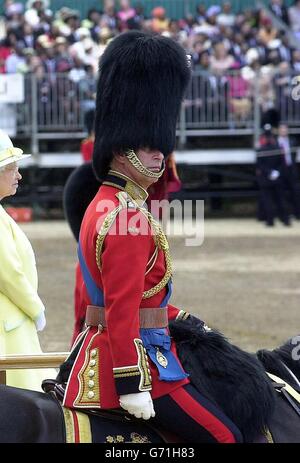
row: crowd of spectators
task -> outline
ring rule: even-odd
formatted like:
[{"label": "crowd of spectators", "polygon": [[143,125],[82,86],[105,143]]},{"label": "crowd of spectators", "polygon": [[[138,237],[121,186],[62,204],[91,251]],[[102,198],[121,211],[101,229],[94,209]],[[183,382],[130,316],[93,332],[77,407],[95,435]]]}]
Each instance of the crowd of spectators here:
[{"label": "crowd of spectators", "polygon": [[[191,56],[193,70],[198,73],[197,84],[190,87],[185,103],[191,119],[198,113],[197,118],[214,121],[220,117],[210,109],[215,106],[218,112],[224,111],[221,101],[228,101],[226,111],[232,113],[236,121],[246,120],[253,109],[253,100],[258,91],[260,98],[260,106],[263,114],[278,110],[288,118],[291,111],[290,92],[293,76],[300,71],[300,50],[290,45],[289,30],[300,40],[300,0],[296,0],[291,7],[286,8],[282,0],[270,0],[269,10],[288,28],[275,28],[266,10],[245,9],[241,12],[233,13],[230,1],[208,7],[200,3],[195,11],[178,20],[168,18],[164,6],[155,7],[147,17],[142,5],[126,0],[107,0],[103,2],[103,11],[92,9],[88,11],[86,18],[82,19],[78,11],[65,7],[53,13],[49,0],[28,0],[25,6],[17,0],[5,0],[4,15],[0,19],[0,73],[12,73],[35,74],[39,85],[39,102],[45,105],[51,103],[54,94],[67,96],[80,91],[83,112],[93,108],[99,59],[108,42],[119,33],[129,29],[142,29],[165,35],[181,43]],[[56,74],[64,75],[64,84],[59,86]],[[66,110],[70,110],[66,101]]]}]

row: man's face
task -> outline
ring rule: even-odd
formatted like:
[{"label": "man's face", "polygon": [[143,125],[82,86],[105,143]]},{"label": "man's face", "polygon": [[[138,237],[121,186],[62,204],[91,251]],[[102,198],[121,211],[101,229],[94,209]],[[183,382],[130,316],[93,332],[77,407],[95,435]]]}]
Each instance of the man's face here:
[{"label": "man's face", "polygon": [[146,148],[142,149],[140,149],[136,152],[137,156],[140,160],[143,165],[153,172],[158,172],[160,171],[162,166],[162,162],[164,158],[163,154],[159,151],[157,150],[153,150]]},{"label": "man's face", "polygon": [[[162,153],[157,150],[152,150],[147,148],[143,148],[136,151],[137,156],[141,162],[146,168],[152,172],[157,173],[161,170],[164,157]],[[157,182],[158,179],[146,176],[137,171],[131,164],[127,161],[131,170],[131,178],[144,188],[146,189],[152,184]]]},{"label": "man's face", "polygon": [[[159,180],[153,177],[148,177],[137,170],[130,162],[125,155],[121,156],[116,156],[112,164],[112,168],[118,170],[122,173],[126,175],[145,189],[150,188],[148,187]],[[147,148],[142,148],[135,151],[138,158],[143,165],[145,167],[152,172],[157,173],[161,171],[164,158],[163,154],[160,151]]]}]

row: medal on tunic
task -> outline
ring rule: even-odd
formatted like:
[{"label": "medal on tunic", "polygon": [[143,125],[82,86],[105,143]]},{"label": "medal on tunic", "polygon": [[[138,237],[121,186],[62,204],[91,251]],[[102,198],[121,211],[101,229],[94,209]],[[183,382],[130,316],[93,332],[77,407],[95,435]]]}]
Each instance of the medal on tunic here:
[{"label": "medal on tunic", "polygon": [[160,365],[164,368],[166,368],[168,364],[168,361],[166,357],[162,354],[158,348],[157,347],[156,358],[157,360]]}]

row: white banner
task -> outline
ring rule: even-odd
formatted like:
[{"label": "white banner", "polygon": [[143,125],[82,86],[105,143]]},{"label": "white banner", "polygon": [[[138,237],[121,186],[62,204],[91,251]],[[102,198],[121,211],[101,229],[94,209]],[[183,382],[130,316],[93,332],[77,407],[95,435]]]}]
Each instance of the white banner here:
[{"label": "white banner", "polygon": [[13,104],[4,103],[0,103],[0,129],[5,131],[10,137],[14,137],[16,135],[17,129],[17,109],[15,105]]},{"label": "white banner", "polygon": [[24,102],[24,76],[21,74],[0,74],[0,103],[20,103]]}]

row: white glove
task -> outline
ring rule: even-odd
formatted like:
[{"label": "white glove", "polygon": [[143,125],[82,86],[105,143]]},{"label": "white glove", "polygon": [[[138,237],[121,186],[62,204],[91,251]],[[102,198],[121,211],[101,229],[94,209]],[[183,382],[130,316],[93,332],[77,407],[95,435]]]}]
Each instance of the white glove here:
[{"label": "white glove", "polygon": [[149,392],[138,392],[140,393],[135,393],[123,395],[120,396],[120,406],[124,409],[130,414],[134,415],[136,418],[143,418],[145,421],[155,416],[155,413],[151,396]]},{"label": "white glove", "polygon": [[36,328],[37,331],[41,331],[45,328],[46,324],[46,320],[45,315],[43,310],[40,315],[35,319],[34,320],[34,321]]},{"label": "white glove", "polygon": [[277,170],[272,170],[269,176],[269,179],[273,181],[273,180],[277,180],[280,175],[280,172]]}]

